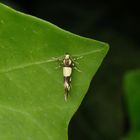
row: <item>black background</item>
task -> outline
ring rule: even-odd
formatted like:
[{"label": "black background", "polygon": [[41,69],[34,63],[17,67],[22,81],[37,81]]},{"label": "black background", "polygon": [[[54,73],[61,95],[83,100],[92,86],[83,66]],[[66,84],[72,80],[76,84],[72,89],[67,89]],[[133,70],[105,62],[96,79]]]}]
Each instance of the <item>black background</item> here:
[{"label": "black background", "polygon": [[0,0],[0,1],[12,7],[21,11],[46,20],[55,24],[60,27],[64,29],[83,36],[106,42],[110,44],[110,50],[106,58],[91,83],[88,93],[83,101],[81,106],[73,118],[70,124],[69,129],[69,140],[118,140],[122,137],[126,135],[130,128],[129,121],[129,117],[127,111],[127,105],[124,98],[123,81],[124,75],[127,71],[135,69],[140,68],[140,41],[139,36],[140,32],[139,7],[136,5],[140,5],[134,1],[108,1],[95,0],[91,1],[87,0],[83,1],[77,0],[47,0]]}]

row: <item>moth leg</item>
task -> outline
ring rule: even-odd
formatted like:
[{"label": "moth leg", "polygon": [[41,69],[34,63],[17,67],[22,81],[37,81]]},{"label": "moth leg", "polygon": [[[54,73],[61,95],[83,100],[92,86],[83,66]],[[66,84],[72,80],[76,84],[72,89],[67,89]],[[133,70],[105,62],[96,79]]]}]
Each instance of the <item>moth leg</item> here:
[{"label": "moth leg", "polygon": [[55,69],[57,69],[61,68],[60,64],[59,66],[55,67]]},{"label": "moth leg", "polygon": [[79,72],[83,72],[81,70],[76,67],[73,68]]},{"label": "moth leg", "polygon": [[79,65],[79,62],[75,61],[73,62],[78,65]]},{"label": "moth leg", "polygon": [[82,56],[78,57],[72,58],[72,61],[77,65],[79,65],[79,62],[77,62],[78,59],[82,59],[84,57]]},{"label": "moth leg", "polygon": [[60,64],[56,67],[55,68],[55,69],[59,69],[59,68],[63,67],[63,63],[62,60],[64,59],[56,57],[52,57],[51,59],[52,61],[56,61]]},{"label": "moth leg", "polygon": [[73,61],[75,61],[83,58],[83,56],[81,56],[73,58]]},{"label": "moth leg", "polygon": [[62,67],[63,67],[63,63],[60,63],[59,66],[56,67],[56,69],[58,69]]}]

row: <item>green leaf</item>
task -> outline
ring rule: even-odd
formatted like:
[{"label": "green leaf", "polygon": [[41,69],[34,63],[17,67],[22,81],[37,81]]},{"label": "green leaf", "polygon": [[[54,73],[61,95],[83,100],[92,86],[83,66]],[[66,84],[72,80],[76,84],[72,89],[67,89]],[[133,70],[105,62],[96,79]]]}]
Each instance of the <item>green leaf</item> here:
[{"label": "green leaf", "polygon": [[139,140],[140,138],[140,70],[133,70],[135,71],[128,72],[125,76],[124,84],[125,94],[126,99],[127,107],[130,123],[130,131],[128,135],[125,139],[132,140]]},{"label": "green leaf", "polygon": [[122,139],[125,140],[140,140],[140,133],[138,132],[130,132],[132,133],[128,133],[130,134],[128,135],[124,138]]},{"label": "green leaf", "polygon": [[[68,124],[73,115],[78,108],[89,87],[90,82],[100,65],[108,50],[108,44],[75,35],[69,32],[63,30],[50,23],[28,15],[16,11],[4,5],[0,4],[0,139],[3,140],[67,140]],[[59,64],[52,59],[52,57],[58,57],[62,56],[67,52],[74,57],[83,56],[83,58],[78,60],[79,64],[77,67],[83,72],[72,71],[72,87],[67,103],[64,99],[63,76],[62,69],[55,69]]]}]

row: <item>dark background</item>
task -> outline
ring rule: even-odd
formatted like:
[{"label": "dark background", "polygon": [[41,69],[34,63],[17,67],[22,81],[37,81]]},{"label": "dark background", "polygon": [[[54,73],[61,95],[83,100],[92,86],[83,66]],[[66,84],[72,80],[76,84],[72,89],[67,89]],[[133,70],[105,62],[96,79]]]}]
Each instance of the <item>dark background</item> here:
[{"label": "dark background", "polygon": [[89,1],[89,0],[82,1],[78,0],[56,0],[58,1],[53,0],[49,1],[45,0],[0,0],[2,2],[13,7],[14,8],[26,13],[33,15],[51,22],[66,30],[70,31],[76,34],[87,37],[106,42],[110,44],[110,50],[102,65],[98,71],[96,75],[92,81],[88,93],[83,101],[81,106],[73,118],[70,124],[69,129],[69,140],[118,140],[126,135],[130,128],[129,117],[127,111],[127,105],[124,97],[123,82],[124,74],[128,71],[134,69],[140,68],[140,41],[139,37],[140,31],[140,21],[138,18],[139,9],[138,4],[134,1],[123,1],[119,0],[110,2],[98,0]]}]

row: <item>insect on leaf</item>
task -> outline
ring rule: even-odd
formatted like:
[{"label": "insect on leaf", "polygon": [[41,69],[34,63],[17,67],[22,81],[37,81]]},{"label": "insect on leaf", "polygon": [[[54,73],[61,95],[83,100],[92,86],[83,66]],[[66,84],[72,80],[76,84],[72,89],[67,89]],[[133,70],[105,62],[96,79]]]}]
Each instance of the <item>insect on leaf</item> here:
[{"label": "insect on leaf", "polygon": [[[68,140],[68,125],[71,118],[78,108],[88,89],[92,78],[96,72],[100,65],[108,50],[108,45],[105,43],[82,37],[79,36],[66,31],[48,22],[16,11],[0,3],[0,140]],[[56,58],[64,55],[66,52],[75,57],[83,56],[83,58],[78,60],[77,66],[82,72],[73,71],[72,76],[72,87],[67,103],[64,99],[63,74],[61,69],[63,68],[57,69],[58,63],[51,58],[55,57]]]}]

